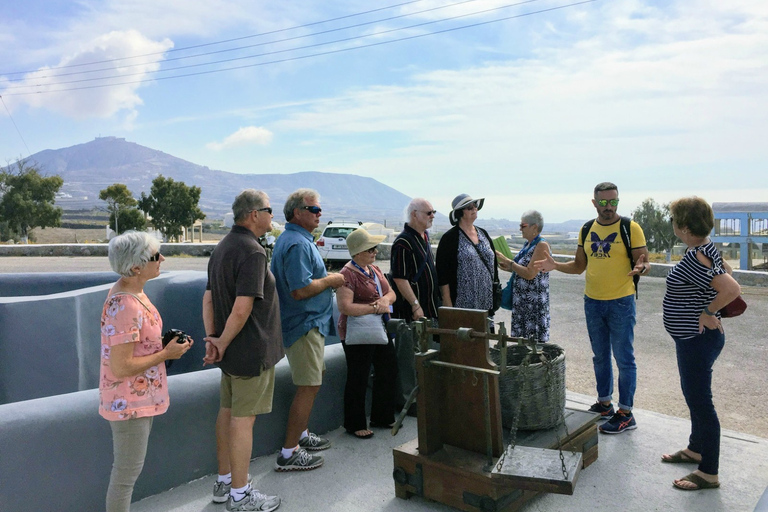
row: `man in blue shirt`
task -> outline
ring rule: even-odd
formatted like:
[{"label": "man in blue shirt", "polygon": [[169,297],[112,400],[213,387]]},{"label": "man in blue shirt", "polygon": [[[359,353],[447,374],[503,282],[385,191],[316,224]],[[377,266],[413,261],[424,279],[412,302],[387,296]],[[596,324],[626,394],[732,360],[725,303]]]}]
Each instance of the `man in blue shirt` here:
[{"label": "man in blue shirt", "polygon": [[289,414],[285,442],[274,466],[277,471],[312,470],[322,465],[323,457],[311,455],[306,451],[320,451],[330,447],[330,441],[308,432],[308,423],[315,397],[321,385],[324,369],[324,348],[325,336],[335,333],[332,315],[332,290],[343,285],[345,280],[341,273],[327,274],[324,263],[314,243],[312,231],[318,227],[322,209],[319,204],[319,194],[311,189],[299,189],[287,197],[283,210],[287,222],[285,230],[276,241],[271,262],[271,270],[275,277],[280,306],[283,342],[292,373],[292,379],[297,389]]}]

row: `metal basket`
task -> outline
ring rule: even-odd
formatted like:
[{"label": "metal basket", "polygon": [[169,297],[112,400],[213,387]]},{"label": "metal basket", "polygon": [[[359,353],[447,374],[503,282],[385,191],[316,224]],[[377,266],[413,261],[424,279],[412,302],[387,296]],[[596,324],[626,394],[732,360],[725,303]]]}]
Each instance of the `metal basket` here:
[{"label": "metal basket", "polygon": [[[538,430],[551,428],[558,424],[562,416],[565,405],[565,354],[563,348],[554,344],[536,344],[539,355],[528,355],[532,352],[528,347],[517,345],[507,346],[507,369],[505,374],[499,378],[499,387],[502,417],[502,423],[505,428],[513,428],[515,424],[515,415],[519,407],[520,414],[516,426],[520,430]],[[491,347],[490,354],[493,361],[499,366],[501,357],[499,348]],[[529,365],[523,365],[527,356]]]}]

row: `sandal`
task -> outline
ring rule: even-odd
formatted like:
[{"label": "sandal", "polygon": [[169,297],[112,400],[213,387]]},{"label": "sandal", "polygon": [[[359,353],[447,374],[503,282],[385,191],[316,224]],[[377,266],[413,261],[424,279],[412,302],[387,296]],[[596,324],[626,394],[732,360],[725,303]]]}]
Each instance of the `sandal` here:
[{"label": "sandal", "polygon": [[363,429],[364,430],[352,431],[347,430],[346,433],[351,435],[359,439],[367,439],[371,438],[374,434],[375,433],[369,430]]},{"label": "sandal", "polygon": [[688,491],[693,491],[705,489],[713,489],[721,487],[719,482],[710,482],[699,476],[694,473],[692,473],[678,480],[682,481],[686,481],[694,484],[697,487],[687,487],[679,485],[677,480],[673,482],[673,486],[678,489]]},{"label": "sandal", "polygon": [[662,454],[661,461],[665,463],[685,463],[698,464],[702,461],[695,459],[684,452],[684,450],[680,450],[670,455],[669,454],[667,459]]}]

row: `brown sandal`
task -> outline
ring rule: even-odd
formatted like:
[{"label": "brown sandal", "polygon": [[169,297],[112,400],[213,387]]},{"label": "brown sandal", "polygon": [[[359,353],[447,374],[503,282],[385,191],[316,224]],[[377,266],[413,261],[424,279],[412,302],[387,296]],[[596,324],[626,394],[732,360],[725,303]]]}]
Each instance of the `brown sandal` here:
[{"label": "brown sandal", "polygon": [[671,455],[667,454],[669,458],[665,458],[663,455],[660,460],[665,463],[685,463],[698,464],[702,461],[695,459],[684,452],[684,450],[680,450]]},{"label": "brown sandal", "polygon": [[719,482],[710,482],[699,476],[694,473],[688,475],[678,480],[689,482],[692,483],[697,487],[687,487],[679,485],[677,481],[673,481],[673,486],[678,489],[688,491],[695,491],[705,489],[713,489],[721,487]]}]

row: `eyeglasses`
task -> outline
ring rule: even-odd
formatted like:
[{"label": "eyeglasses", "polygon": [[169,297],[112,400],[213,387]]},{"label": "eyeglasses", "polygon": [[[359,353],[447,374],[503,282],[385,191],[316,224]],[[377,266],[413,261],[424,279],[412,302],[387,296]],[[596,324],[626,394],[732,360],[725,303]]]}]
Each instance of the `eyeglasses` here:
[{"label": "eyeglasses", "polygon": [[618,205],[619,203],[619,199],[613,199],[609,200],[605,199],[599,199],[601,200],[597,200],[597,204],[601,207],[605,207],[609,204],[614,207]]},{"label": "eyeglasses", "polygon": [[524,229],[528,227],[530,225],[526,224],[520,224],[519,227],[520,229]]},{"label": "eyeglasses", "polygon": [[271,215],[273,213],[273,209],[270,207],[263,207],[265,208],[253,209],[255,210],[250,210],[250,212],[256,211],[257,212],[266,212]]},{"label": "eyeglasses", "polygon": [[323,211],[320,207],[316,206],[302,206],[302,209],[306,210],[315,215],[319,214]]},{"label": "eyeglasses", "polygon": [[428,216],[432,216],[436,214],[438,212],[435,210],[431,210],[429,211],[421,211],[421,213],[423,213]]},{"label": "eyeglasses", "polygon": [[159,261],[160,257],[161,257],[161,253],[159,251],[156,253],[147,260],[150,261],[155,262]]},{"label": "eyeglasses", "polygon": [[371,248],[366,250],[366,252],[372,254],[378,251],[378,246],[375,246]]}]

